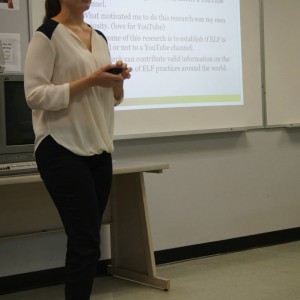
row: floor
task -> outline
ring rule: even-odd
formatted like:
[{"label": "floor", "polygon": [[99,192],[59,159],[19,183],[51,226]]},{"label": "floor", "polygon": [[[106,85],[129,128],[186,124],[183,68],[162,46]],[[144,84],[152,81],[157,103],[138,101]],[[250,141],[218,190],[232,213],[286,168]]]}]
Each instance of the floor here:
[{"label": "floor", "polygon": [[[256,249],[229,254],[204,258],[165,265],[158,267],[158,276],[171,279],[171,290],[166,292],[150,287],[111,277],[100,277],[95,280],[93,294],[90,300],[110,300],[114,299],[127,300],[170,300],[262,300],[300,300],[300,241],[292,243]],[[46,288],[32,290],[0,296],[0,300],[63,300],[63,286],[55,286]]]}]

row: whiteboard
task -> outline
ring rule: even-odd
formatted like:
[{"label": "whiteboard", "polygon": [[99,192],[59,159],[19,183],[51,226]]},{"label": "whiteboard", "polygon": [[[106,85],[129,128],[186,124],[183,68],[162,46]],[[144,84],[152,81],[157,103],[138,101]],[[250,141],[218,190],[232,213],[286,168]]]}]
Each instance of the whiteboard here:
[{"label": "whiteboard", "polygon": [[[244,104],[237,106],[227,106],[191,107],[138,110],[116,110],[115,115],[115,138],[120,139],[153,136],[158,136],[214,132],[240,130],[262,127],[263,123],[262,100],[261,54],[260,27],[260,5],[259,0],[240,0],[241,20],[242,50],[242,56],[243,68],[242,72],[243,80],[243,92]],[[34,32],[41,23],[44,15],[44,1],[29,0],[30,14],[30,22],[31,32]],[[126,83],[125,85],[125,98],[126,96]],[[118,6],[115,7],[117,12]]]},{"label": "whiteboard", "polygon": [[300,122],[300,37],[299,33],[300,29],[300,0],[263,0],[264,20],[265,77],[266,93],[266,125],[270,127],[283,126],[299,126]]}]

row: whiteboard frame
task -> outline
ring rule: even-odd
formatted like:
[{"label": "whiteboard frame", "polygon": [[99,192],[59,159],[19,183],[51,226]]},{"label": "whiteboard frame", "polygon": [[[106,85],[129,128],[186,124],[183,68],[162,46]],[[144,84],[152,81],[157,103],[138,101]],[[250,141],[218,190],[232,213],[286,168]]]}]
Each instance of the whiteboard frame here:
[{"label": "whiteboard frame", "polygon": [[[300,127],[300,115],[298,112],[300,108],[299,100],[300,96],[299,90],[297,89],[298,94],[295,95],[292,87],[297,85],[292,78],[299,78],[300,73],[296,66],[300,64],[291,58],[294,63],[290,69],[281,68],[281,62],[285,61],[285,57],[278,56],[283,52],[283,45],[288,45],[285,49],[300,49],[300,44],[295,45],[289,41],[299,41],[292,33],[293,31],[287,28],[286,30],[281,24],[287,20],[295,20],[294,16],[290,18],[283,14],[286,12],[280,7],[275,11],[276,4],[283,5],[292,12],[299,12],[288,5],[293,3],[299,5],[299,2],[292,0],[283,2],[279,1],[260,0],[261,4],[261,9],[263,12],[262,21],[263,49],[262,54],[264,58],[263,66],[264,70],[264,95],[265,115],[264,119],[266,128],[291,128]],[[274,9],[270,11],[272,18],[278,10],[278,19],[278,23],[271,22],[270,17],[266,12],[266,7]],[[285,94],[280,94],[280,90],[276,89],[279,85],[282,91],[289,91]],[[278,36],[278,42],[272,35],[270,39],[267,37],[272,34]],[[289,52],[285,55],[293,58],[293,52]],[[279,73],[275,70],[281,69]],[[289,75],[284,77],[284,73]],[[272,45],[267,43],[271,41]],[[297,68],[297,74],[294,73]],[[287,19],[280,19],[285,17]],[[270,74],[272,75],[270,79]]]},{"label": "whiteboard frame", "polygon": [[[139,134],[133,133],[128,134],[120,133],[116,132],[114,138],[118,140],[125,139],[132,139],[152,137],[168,136],[191,135],[213,133],[240,131],[245,131],[247,130],[264,128],[266,115],[265,108],[265,103],[263,97],[264,92],[263,89],[263,66],[262,64],[263,60],[262,43],[261,36],[257,38],[259,44],[260,52],[260,70],[261,76],[260,81],[260,85],[261,86],[257,87],[256,93],[258,96],[258,88],[260,88],[260,99],[261,111],[256,113],[261,113],[261,122],[258,122],[259,124],[243,126],[231,126],[227,127],[217,126],[213,128],[208,128],[193,130],[183,130],[160,132],[143,133]],[[37,7],[41,8],[45,1],[27,0],[29,8],[29,16],[30,36],[32,36],[37,27],[40,25],[44,16],[38,14]],[[259,7],[259,19],[256,21],[260,23],[261,27],[262,18],[261,13],[261,0],[256,0],[255,1]],[[241,0],[241,6],[243,5],[242,3],[253,3],[254,0]],[[242,42],[242,50],[243,62],[246,56],[245,51]],[[121,127],[117,123],[116,128]],[[116,114],[120,113],[117,110]],[[260,33],[262,29],[260,27]],[[117,115],[117,119],[119,118]],[[244,78],[244,71],[243,76]]]}]

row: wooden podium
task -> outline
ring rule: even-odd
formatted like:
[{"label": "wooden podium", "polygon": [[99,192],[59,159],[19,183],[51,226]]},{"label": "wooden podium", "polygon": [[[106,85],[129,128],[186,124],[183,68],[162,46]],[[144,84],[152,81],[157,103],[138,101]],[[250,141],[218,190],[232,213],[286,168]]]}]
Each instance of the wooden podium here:
[{"label": "wooden podium", "polygon": [[[144,172],[161,173],[164,169],[168,169],[169,165],[164,163],[160,163],[133,161],[113,161],[113,180],[112,189],[108,206],[105,213],[104,222],[111,224],[111,264],[108,268],[108,273],[114,276],[159,288],[165,290],[170,290],[170,280],[157,277],[152,239],[144,180]],[[39,174],[0,177],[0,193],[8,195],[12,190],[12,185],[19,185],[20,187],[27,184],[38,183],[42,184]],[[13,236],[23,235],[25,231],[18,233],[15,227],[13,232],[9,234]],[[8,226],[11,216],[7,214],[6,226]],[[0,237],[7,236],[7,232],[0,232]]]}]

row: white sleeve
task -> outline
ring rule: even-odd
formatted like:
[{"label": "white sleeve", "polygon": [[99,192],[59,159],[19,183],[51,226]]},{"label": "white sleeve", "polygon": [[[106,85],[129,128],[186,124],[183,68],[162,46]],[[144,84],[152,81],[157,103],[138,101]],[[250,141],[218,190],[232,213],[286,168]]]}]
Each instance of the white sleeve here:
[{"label": "white sleeve", "polygon": [[29,44],[27,51],[24,70],[24,82],[26,99],[30,108],[37,109],[57,111],[68,107],[70,98],[69,83],[67,83],[60,85],[55,85],[51,83],[56,54],[50,40],[42,32],[36,32]]},{"label": "white sleeve", "polygon": [[123,102],[124,98],[124,89],[121,96],[119,99],[114,99],[114,106],[118,106],[119,105]]}]

